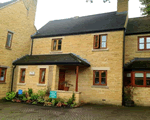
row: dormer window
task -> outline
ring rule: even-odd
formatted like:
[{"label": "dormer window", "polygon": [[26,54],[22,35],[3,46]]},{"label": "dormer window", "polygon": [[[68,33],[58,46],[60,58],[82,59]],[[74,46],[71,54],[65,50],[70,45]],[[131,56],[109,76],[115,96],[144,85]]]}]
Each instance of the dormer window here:
[{"label": "dormer window", "polygon": [[94,41],[93,48],[96,49],[106,49],[107,47],[107,35],[94,35]]},{"label": "dormer window", "polygon": [[60,51],[61,49],[62,39],[53,39],[52,42],[52,51]]}]

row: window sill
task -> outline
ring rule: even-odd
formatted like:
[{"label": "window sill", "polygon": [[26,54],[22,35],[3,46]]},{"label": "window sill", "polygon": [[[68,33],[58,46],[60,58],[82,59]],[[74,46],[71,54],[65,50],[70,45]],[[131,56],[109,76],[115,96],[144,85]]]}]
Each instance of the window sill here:
[{"label": "window sill", "polygon": [[64,53],[62,51],[51,51],[50,54],[57,54]]},{"label": "window sill", "polygon": [[4,47],[7,48],[5,49],[12,50],[12,49],[8,47]]},{"label": "window sill", "polygon": [[25,83],[19,83],[16,85],[21,86],[25,86],[27,84]]},{"label": "window sill", "polygon": [[104,51],[108,51],[110,49],[106,48],[108,49],[92,49],[92,52]]},{"label": "window sill", "polygon": [[0,82],[0,84],[6,84],[6,82]]},{"label": "window sill", "polygon": [[136,53],[146,52],[150,52],[150,50],[143,50],[139,51],[136,51]]},{"label": "window sill", "polygon": [[46,84],[43,84],[37,83],[37,86],[46,86]]},{"label": "window sill", "polygon": [[109,87],[107,86],[95,85],[91,86],[93,88],[102,88],[109,89]]}]

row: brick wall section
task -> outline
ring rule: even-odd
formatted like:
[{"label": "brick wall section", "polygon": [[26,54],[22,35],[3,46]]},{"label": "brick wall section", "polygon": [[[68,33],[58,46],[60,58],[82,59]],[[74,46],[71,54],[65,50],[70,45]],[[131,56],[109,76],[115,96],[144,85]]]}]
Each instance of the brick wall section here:
[{"label": "brick wall section", "polygon": [[[51,72],[51,67],[47,65],[48,66],[42,66],[38,65],[40,66],[17,66],[17,68],[15,72],[17,76],[15,76],[14,81],[14,89],[16,86],[16,91],[18,91],[20,89],[24,90],[28,90],[28,88],[32,88],[34,93],[38,92],[38,90],[46,90],[48,89],[49,81],[53,81],[49,78],[50,70]],[[39,84],[40,68],[46,68],[45,83],[46,84]],[[26,68],[25,83],[26,84],[22,83],[19,83],[20,77],[20,69],[22,68]],[[33,72],[35,73],[35,75],[31,75],[28,73]],[[16,81],[18,82],[15,82]]]},{"label": "brick wall section", "polygon": [[[150,50],[146,51],[147,50],[143,51],[138,51],[138,37],[141,36],[150,36],[150,34],[145,34],[141,35],[141,34],[139,35],[130,35],[125,37],[125,63],[130,62],[130,60],[134,59],[135,57],[142,58],[146,58],[144,57],[150,58]],[[150,106],[150,88],[146,87],[136,87],[134,91],[134,98],[135,104],[139,105]]]},{"label": "brick wall section", "polygon": [[[18,58],[30,53],[30,50],[31,40],[30,36],[36,32],[36,30],[34,26],[34,20],[29,18],[31,17],[28,15],[27,17],[27,11],[24,4],[22,0],[19,1],[2,9],[0,9],[0,49],[0,65],[6,66],[10,67],[7,70],[6,80],[6,84],[0,84],[0,98],[4,97],[6,93],[6,92],[10,91],[11,82],[12,74],[12,62]],[[8,29],[9,30],[14,32],[13,36],[11,49],[7,49],[5,48],[7,36]],[[32,15],[35,14],[35,8],[35,7],[31,10]],[[34,17],[33,15],[32,18]],[[33,11],[34,13],[32,13]]]},{"label": "brick wall section", "polygon": [[150,50],[140,51],[138,51],[138,37],[141,36],[150,36],[150,34],[146,34],[142,35],[141,34],[139,35],[130,35],[125,37],[125,63],[130,62],[130,60],[134,59],[136,57],[142,58],[146,57],[150,57]]},{"label": "brick wall section", "polygon": [[[62,52],[65,53],[69,53],[71,52],[81,56],[82,58],[86,59],[90,62],[91,66],[91,67],[80,67],[79,70],[79,92],[81,92],[80,99],[80,101],[96,103],[103,103],[110,104],[121,105],[122,101],[122,66],[123,46],[123,31],[113,31],[115,32],[99,33],[96,34],[108,34],[107,45],[108,50],[104,51],[99,51],[95,52],[92,51],[93,47],[93,42],[94,34],[90,34],[78,35],[71,36],[57,37],[58,38],[63,38],[62,41]],[[108,72],[107,81],[107,85],[110,89],[102,88],[92,88],[93,82],[93,72],[92,67],[108,67],[111,69],[106,72]],[[50,54],[51,52],[51,44],[52,38],[43,38],[39,39],[35,39],[34,42],[33,51],[33,55],[42,54]],[[74,85],[75,83],[75,75],[74,70],[68,70],[65,77],[66,79],[72,81]],[[59,77],[58,70],[57,68],[54,68],[55,70],[53,74],[56,78],[54,80],[58,81]],[[58,88],[56,85],[58,85],[58,82],[56,82],[55,89],[57,90]],[[70,88],[70,90],[74,90],[75,86]],[[104,99],[107,101],[102,101],[102,99]]]}]

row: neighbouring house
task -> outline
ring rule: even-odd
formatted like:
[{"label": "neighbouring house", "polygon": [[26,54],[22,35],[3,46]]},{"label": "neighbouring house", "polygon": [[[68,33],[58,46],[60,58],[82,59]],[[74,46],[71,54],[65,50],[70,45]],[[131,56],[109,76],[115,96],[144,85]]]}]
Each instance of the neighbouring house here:
[{"label": "neighbouring house", "polygon": [[5,97],[6,93],[7,92],[11,91],[12,75],[13,69],[12,62],[18,58],[19,58],[22,56],[30,53],[31,43],[31,38],[30,36],[36,32],[36,29],[34,25],[35,14],[36,10],[37,0],[11,0],[11,1],[3,3],[0,3],[0,49],[0,98]]},{"label": "neighbouring house", "polygon": [[[57,91],[57,96],[63,98],[70,98],[73,92],[75,92],[76,102],[79,102],[107,104],[122,105],[123,88],[127,85],[131,85],[136,87],[135,91],[134,100],[137,105],[150,105],[150,87],[149,89],[150,81],[150,43],[150,17],[128,18],[128,0],[118,0],[118,6],[117,11],[113,12],[73,18],[51,21],[49,22],[31,36],[32,40],[31,54],[27,55],[15,60],[13,64],[15,68],[14,76],[13,89],[16,91],[20,89],[25,90],[32,87],[35,92],[41,89]],[[67,87],[63,84],[64,80],[71,84],[69,87],[69,91],[63,91]]]}]

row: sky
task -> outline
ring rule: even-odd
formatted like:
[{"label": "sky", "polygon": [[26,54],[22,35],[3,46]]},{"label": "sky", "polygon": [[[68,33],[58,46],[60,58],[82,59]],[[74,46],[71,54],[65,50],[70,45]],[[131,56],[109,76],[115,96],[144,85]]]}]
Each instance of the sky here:
[{"label": "sky", "polygon": [[[89,2],[86,2],[86,0],[38,0],[37,8],[36,12],[35,21],[35,25],[37,29],[39,29],[48,22],[54,20],[69,18],[77,16],[85,16],[90,15],[103,13],[115,11],[117,10],[117,0],[110,0],[111,2],[112,3],[106,2],[108,3],[103,3],[103,0],[93,0],[93,3]],[[137,17],[141,17],[142,15],[141,10],[140,12],[140,7],[142,7],[139,1],[140,0],[129,0],[129,18]],[[0,0],[0,2],[4,2],[9,1],[11,0]]]}]

